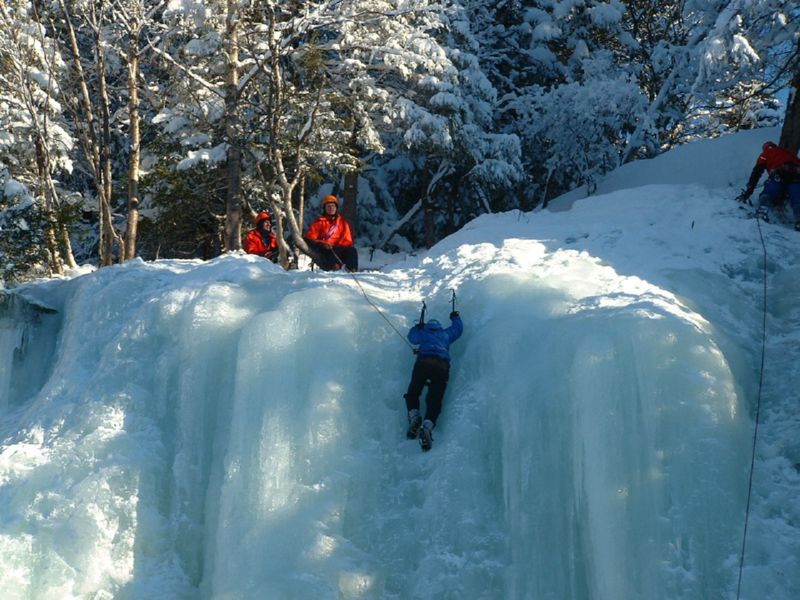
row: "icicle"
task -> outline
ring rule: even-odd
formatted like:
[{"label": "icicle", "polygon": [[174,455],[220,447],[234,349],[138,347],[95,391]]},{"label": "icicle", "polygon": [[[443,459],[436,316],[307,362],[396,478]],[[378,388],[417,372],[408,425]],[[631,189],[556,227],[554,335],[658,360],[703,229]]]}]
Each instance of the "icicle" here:
[{"label": "icicle", "polygon": [[7,408],[10,395],[11,374],[15,353],[22,348],[24,336],[24,321],[21,317],[23,311],[20,307],[21,302],[14,294],[0,294],[0,412]]},{"label": "icicle", "polygon": [[[0,292],[0,413],[8,407],[12,394],[12,374],[15,364],[26,351],[26,343],[30,335],[30,328],[37,325],[41,314],[54,313],[51,309],[31,303],[16,294]],[[16,379],[20,379],[19,374]]]}]

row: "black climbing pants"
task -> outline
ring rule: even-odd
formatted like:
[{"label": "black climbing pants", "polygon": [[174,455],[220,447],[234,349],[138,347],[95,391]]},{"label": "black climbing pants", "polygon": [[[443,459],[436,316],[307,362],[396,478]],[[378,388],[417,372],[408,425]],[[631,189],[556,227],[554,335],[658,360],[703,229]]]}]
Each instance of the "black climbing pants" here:
[{"label": "black climbing pants", "polygon": [[425,419],[432,421],[434,426],[441,411],[443,397],[448,383],[450,363],[446,360],[435,356],[423,356],[416,361],[413,368],[411,380],[405,397],[407,410],[419,409],[420,405],[419,397],[425,385],[429,385],[425,401],[426,405]]},{"label": "black climbing pants", "polygon": [[331,248],[326,248],[323,244],[312,241],[308,241],[309,254],[313,261],[323,270],[327,271],[340,269],[342,266],[346,267],[349,271],[353,272],[358,270],[358,254],[355,247],[351,247],[335,246]]}]

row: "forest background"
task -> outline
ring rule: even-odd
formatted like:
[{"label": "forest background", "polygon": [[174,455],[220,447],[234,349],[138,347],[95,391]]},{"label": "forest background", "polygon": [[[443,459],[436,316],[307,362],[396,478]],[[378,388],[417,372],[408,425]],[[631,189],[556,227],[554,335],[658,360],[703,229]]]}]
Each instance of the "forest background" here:
[{"label": "forest background", "polygon": [[319,212],[318,198],[331,192],[343,197],[343,212],[355,227],[358,246],[395,252],[430,246],[481,213],[546,206],[550,199],[581,185],[591,193],[603,174],[631,160],[650,158],[682,143],[741,129],[783,125],[779,144],[797,153],[800,142],[800,9],[794,0],[311,0],[1,0],[0,5],[0,277],[6,283],[60,273],[82,262],[103,266],[135,258],[208,258],[241,248],[242,234],[259,210],[272,211],[283,266],[290,267],[294,250],[304,251],[303,225]]}]

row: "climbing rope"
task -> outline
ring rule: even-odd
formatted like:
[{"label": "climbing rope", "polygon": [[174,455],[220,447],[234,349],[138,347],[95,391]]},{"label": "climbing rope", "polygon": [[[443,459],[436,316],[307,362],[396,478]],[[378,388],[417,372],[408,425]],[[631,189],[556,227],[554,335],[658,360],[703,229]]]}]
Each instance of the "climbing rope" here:
[{"label": "climbing rope", "polygon": [[[356,283],[367,301],[405,343],[411,348],[412,352],[416,353],[416,349],[414,347],[407,339],[395,326],[374,302],[370,298],[353,271],[348,271],[348,273]],[[331,251],[338,262],[344,264],[344,262],[331,247]]]},{"label": "climbing rope", "polygon": [[744,563],[747,536],[752,493],[754,468],[758,435],[765,365],[766,332],[767,320],[767,251],[761,227],[760,219],[756,218],[763,254],[763,299],[761,355],[759,379],[755,419],[748,486],[743,534],[738,576],[737,592],[736,599],[740,600],[741,587]]}]

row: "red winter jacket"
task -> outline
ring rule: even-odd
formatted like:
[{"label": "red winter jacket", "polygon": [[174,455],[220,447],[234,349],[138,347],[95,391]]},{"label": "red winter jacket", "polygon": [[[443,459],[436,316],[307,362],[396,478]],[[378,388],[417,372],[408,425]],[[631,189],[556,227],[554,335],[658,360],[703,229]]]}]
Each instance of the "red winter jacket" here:
[{"label": "red winter jacket", "polygon": [[310,226],[305,236],[307,240],[321,243],[336,247],[351,247],[354,245],[353,238],[350,226],[347,220],[339,214],[333,216],[322,215],[315,220]]},{"label": "red winter jacket", "polygon": [[748,182],[748,189],[751,193],[755,188],[761,176],[765,170],[772,176],[777,176],[781,181],[790,182],[800,181],[800,160],[790,152],[773,144],[767,143],[764,147],[756,162]]},{"label": "red winter jacket", "polygon": [[266,244],[261,233],[257,228],[248,232],[243,245],[245,252],[272,259],[278,249],[277,242],[274,235],[270,233],[268,236],[268,241]]},{"label": "red winter jacket", "polygon": [[267,211],[261,211],[256,218],[256,228],[248,232],[243,245],[244,249],[247,253],[261,256],[276,261],[278,246],[274,235],[271,231],[269,227],[261,228],[264,223],[271,224],[271,214]]}]

